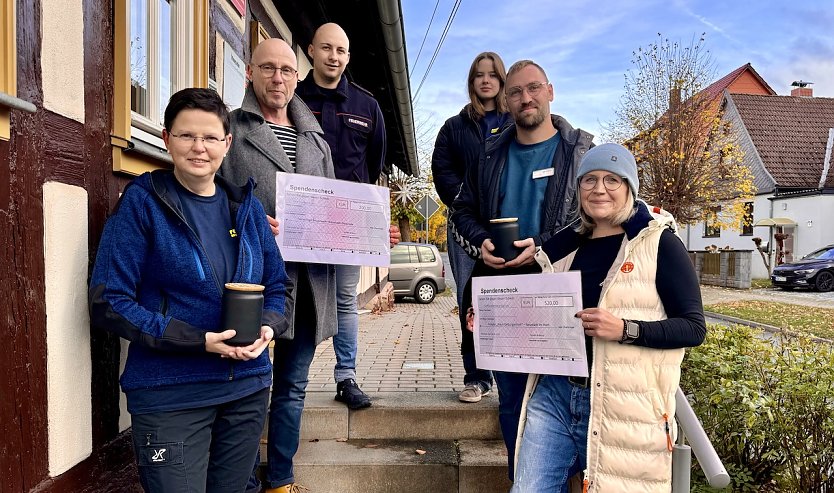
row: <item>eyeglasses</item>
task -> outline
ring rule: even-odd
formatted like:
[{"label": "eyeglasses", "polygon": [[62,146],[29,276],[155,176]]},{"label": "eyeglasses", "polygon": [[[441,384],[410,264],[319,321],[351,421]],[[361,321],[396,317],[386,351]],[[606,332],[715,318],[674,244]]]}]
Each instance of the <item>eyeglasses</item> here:
[{"label": "eyeglasses", "polygon": [[537,96],[546,85],[550,83],[547,82],[532,82],[524,86],[517,86],[511,87],[506,90],[506,97],[510,100],[516,100],[520,99],[525,89],[531,97]]},{"label": "eyeglasses", "polygon": [[220,145],[221,143],[225,143],[225,138],[220,138],[216,136],[195,136],[189,133],[185,133],[179,134],[169,133],[170,136],[175,138],[185,144],[193,145],[199,141],[208,147]]},{"label": "eyeglasses", "polygon": [[[614,191],[620,188],[625,179],[615,175],[610,174],[603,177],[603,184],[605,189],[609,191]],[[594,190],[596,188],[598,181],[598,177],[593,175],[584,175],[580,180],[580,187],[586,191]]]},{"label": "eyeglasses", "polygon": [[271,64],[261,64],[257,65],[262,75],[267,78],[271,78],[275,75],[276,71],[280,71],[281,77],[285,80],[289,79],[297,74],[299,72],[297,70],[291,67],[286,66],[282,67],[277,67]]}]

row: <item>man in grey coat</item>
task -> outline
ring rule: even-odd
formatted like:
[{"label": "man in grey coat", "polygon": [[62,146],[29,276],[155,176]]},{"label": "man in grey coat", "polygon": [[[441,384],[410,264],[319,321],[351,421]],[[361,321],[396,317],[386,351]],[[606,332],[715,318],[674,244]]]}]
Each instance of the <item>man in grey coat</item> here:
[{"label": "man in grey coat", "polygon": [[[220,174],[236,183],[245,183],[250,175],[257,181],[255,195],[263,203],[275,235],[280,234],[280,226],[275,219],[275,171],[335,178],[330,150],[323,137],[322,129],[309,109],[294,93],[298,80],[296,56],[290,46],[280,39],[268,39],[257,46],[247,67],[248,86],[241,107],[231,113],[231,126],[234,142],[220,169]],[[286,262],[286,270],[295,287],[288,291],[286,310],[289,326],[286,332],[275,341],[273,387],[269,414],[267,492],[294,492],[299,490],[294,483],[292,459],[298,448],[301,422],[309,370],[317,344],[337,333],[335,269],[332,265]]]}]

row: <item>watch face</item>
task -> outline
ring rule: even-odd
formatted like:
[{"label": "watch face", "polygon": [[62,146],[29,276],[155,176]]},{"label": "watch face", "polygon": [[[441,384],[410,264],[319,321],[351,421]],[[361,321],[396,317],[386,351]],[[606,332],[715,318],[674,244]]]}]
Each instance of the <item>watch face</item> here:
[{"label": "watch face", "polygon": [[632,322],[628,322],[627,325],[626,330],[627,332],[627,336],[632,339],[636,339],[639,335],[639,325],[636,323]]}]

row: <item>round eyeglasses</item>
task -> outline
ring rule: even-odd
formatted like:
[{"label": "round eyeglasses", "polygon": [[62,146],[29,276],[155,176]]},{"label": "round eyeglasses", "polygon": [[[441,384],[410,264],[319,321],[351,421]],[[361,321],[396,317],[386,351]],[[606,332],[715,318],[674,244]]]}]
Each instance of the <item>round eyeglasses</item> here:
[{"label": "round eyeglasses", "polygon": [[[614,191],[620,188],[625,180],[624,178],[610,174],[603,177],[602,181],[605,189],[609,191]],[[599,178],[593,175],[585,175],[580,178],[579,184],[581,188],[586,191],[594,190],[597,186]]]},{"label": "round eyeglasses", "polygon": [[530,96],[535,98],[548,83],[549,82],[532,82],[524,86],[514,86],[507,89],[506,94],[507,99],[514,101],[520,99],[525,89]]}]

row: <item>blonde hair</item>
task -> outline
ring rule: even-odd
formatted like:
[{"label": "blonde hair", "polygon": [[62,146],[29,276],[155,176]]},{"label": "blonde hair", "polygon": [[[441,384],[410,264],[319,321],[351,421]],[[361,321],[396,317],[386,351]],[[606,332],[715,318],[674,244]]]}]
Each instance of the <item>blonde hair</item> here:
[{"label": "blonde hair", "polygon": [[474,82],[477,72],[478,64],[485,59],[492,61],[495,73],[499,81],[500,85],[497,96],[495,98],[495,105],[498,113],[507,113],[509,111],[504,91],[507,75],[503,61],[497,53],[487,51],[479,54],[471,64],[467,80],[467,86],[470,102],[467,106],[467,112],[472,120],[477,121],[484,117],[486,111],[483,104],[475,92]]},{"label": "blonde hair", "polygon": [[[636,202],[631,191],[631,187],[624,183],[627,187],[626,205],[612,217],[611,222],[612,226],[618,226],[628,221],[636,214],[637,208]],[[583,235],[591,233],[594,229],[596,225],[592,218],[585,213],[581,205],[581,197],[579,201],[573,221],[577,222],[575,229],[578,233]],[[581,193],[579,186],[576,193]]]}]

